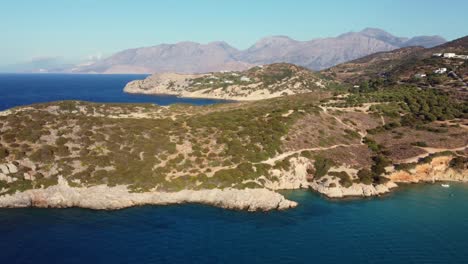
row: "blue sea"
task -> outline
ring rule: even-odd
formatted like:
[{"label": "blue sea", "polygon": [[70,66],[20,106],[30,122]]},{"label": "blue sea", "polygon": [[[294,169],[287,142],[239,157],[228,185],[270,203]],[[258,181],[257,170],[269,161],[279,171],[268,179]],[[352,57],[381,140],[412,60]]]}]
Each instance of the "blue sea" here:
[{"label": "blue sea", "polygon": [[[283,192],[288,198],[300,202],[297,208],[281,212],[253,213],[225,210],[208,206],[194,204],[171,206],[144,206],[115,211],[97,211],[81,209],[0,209],[0,263],[170,263],[265,263],[468,263],[468,184],[451,184],[451,188],[443,188],[438,184],[430,185],[406,185],[395,192],[380,198],[357,200],[331,201],[307,190]],[[102,102],[150,102],[161,104],[180,102],[199,104],[218,103],[212,100],[190,100],[172,97],[126,95],[121,92],[127,81],[145,77],[134,75],[0,75],[0,108],[5,109],[14,106],[54,100],[72,99]]]},{"label": "blue sea", "polygon": [[160,105],[167,105],[177,103],[186,103],[198,105],[203,105],[222,102],[218,100],[206,99],[181,98],[174,96],[153,96],[128,94],[123,92],[126,83],[133,80],[144,79],[148,75],[109,75],[65,74],[0,74],[0,111],[13,107],[23,105],[61,100],[78,100],[96,102],[131,103],[154,103]]}]

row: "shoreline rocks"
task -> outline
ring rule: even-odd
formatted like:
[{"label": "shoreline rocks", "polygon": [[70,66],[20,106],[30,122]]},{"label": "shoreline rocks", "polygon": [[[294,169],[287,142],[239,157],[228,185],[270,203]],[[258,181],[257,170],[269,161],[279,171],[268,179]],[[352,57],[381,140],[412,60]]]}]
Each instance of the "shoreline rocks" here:
[{"label": "shoreline rocks", "polygon": [[333,187],[314,181],[309,182],[306,170],[310,165],[306,159],[302,157],[290,159],[292,165],[289,171],[275,170],[274,174],[278,177],[279,182],[270,182],[265,179],[265,188],[247,189],[234,189],[184,190],[177,192],[152,192],[134,193],[129,191],[126,186],[110,187],[106,185],[100,185],[89,187],[71,187],[66,180],[60,177],[57,185],[41,189],[34,189],[7,195],[0,196],[0,207],[7,208],[37,207],[44,208],[61,208],[78,207],[99,210],[113,210],[142,205],[165,205],[189,203],[197,203],[210,205],[227,209],[253,211],[283,210],[296,207],[298,203],[287,199],[275,191],[282,190],[305,189],[309,188],[332,199],[339,199],[351,197],[368,197],[379,196],[389,193],[398,187],[397,183],[413,183],[447,181],[468,182],[468,170],[456,171],[449,166],[452,157],[442,156],[435,158],[429,163],[417,165],[411,171],[395,171],[386,176],[391,180],[384,184],[376,184],[367,185],[360,183],[353,183],[349,188],[338,185]]},{"label": "shoreline rocks", "polygon": [[394,182],[390,181],[385,184],[372,185],[358,184],[354,184],[348,188],[340,186],[334,187],[326,187],[322,185],[313,182],[310,186],[312,189],[330,198],[335,198],[358,197],[366,197],[379,196],[391,192],[391,190],[398,187]]},{"label": "shoreline rocks", "polygon": [[65,179],[59,178],[59,184],[43,189],[34,189],[9,195],[0,196],[0,207],[11,208],[37,207],[44,208],[52,207],[59,208],[79,207],[100,210],[111,210],[143,205],[163,205],[189,203],[197,203],[206,204],[228,209],[234,209],[252,211],[258,211],[281,210],[296,207],[298,203],[286,199],[281,194],[265,189],[247,189],[241,190],[237,189],[190,190],[185,190],[171,193],[161,192],[155,192],[133,193],[129,192],[126,186],[109,187],[105,185],[100,185],[89,187],[71,187]]}]

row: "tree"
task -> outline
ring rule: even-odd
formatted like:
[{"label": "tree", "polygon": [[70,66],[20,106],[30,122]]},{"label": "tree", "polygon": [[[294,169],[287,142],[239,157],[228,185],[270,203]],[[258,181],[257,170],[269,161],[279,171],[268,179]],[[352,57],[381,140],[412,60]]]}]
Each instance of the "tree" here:
[{"label": "tree", "polygon": [[9,151],[5,148],[4,147],[0,147],[0,159],[4,159],[5,158],[9,155]]},{"label": "tree", "polygon": [[390,165],[390,161],[385,157],[380,155],[373,157],[374,164],[372,165],[371,169],[374,176],[379,176],[385,173],[386,172],[385,169],[386,166]]},{"label": "tree", "polygon": [[331,167],[333,165],[333,161],[329,159],[319,156],[317,157],[316,158],[314,163],[315,171],[315,176],[317,179],[322,177],[322,176],[326,175],[328,171]]},{"label": "tree", "polygon": [[368,185],[372,184],[373,181],[372,176],[372,172],[368,169],[362,168],[364,169],[359,170],[357,174],[358,177],[361,183]]}]

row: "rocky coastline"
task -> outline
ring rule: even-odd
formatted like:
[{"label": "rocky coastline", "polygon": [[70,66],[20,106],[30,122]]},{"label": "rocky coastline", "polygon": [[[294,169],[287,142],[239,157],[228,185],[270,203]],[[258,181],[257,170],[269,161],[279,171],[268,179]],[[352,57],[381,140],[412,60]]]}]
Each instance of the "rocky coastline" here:
[{"label": "rocky coastline", "polygon": [[[224,100],[233,101],[254,101],[267,99],[281,96],[284,91],[271,93],[264,88],[246,95],[240,93],[246,87],[232,85],[226,90],[222,88],[214,89],[204,89],[193,91],[188,91],[185,89],[177,89],[169,88],[167,82],[160,84],[152,82],[152,79],[145,79],[143,80],[137,80],[129,82],[125,87],[123,91],[130,94],[161,95],[166,95],[175,96],[183,98],[206,99]],[[157,76],[164,76],[160,78],[170,78],[169,81],[177,80],[177,78],[181,78],[178,74],[160,74]],[[175,82],[184,88],[187,85],[184,80],[183,82]],[[170,75],[170,77],[166,76]]]},{"label": "rocky coastline", "polygon": [[88,187],[71,187],[66,179],[60,177],[57,185],[0,196],[0,207],[7,208],[22,208],[27,207],[50,208],[65,208],[76,207],[100,210],[114,210],[143,205],[168,205],[190,203],[196,203],[205,204],[227,209],[251,211],[261,211],[284,210],[296,207],[299,203],[287,199],[276,190],[311,189],[331,199],[340,199],[352,197],[370,197],[379,196],[389,193],[398,188],[397,183],[430,183],[451,181],[456,182],[468,182],[468,170],[457,171],[449,167],[449,163],[452,158],[447,156],[434,158],[430,163],[417,165],[410,171],[393,171],[386,176],[390,180],[384,184],[372,185],[367,185],[360,183],[355,183],[348,187],[338,186],[330,187],[315,181],[307,182],[305,169],[307,165],[303,159],[293,160],[294,165],[291,172],[276,172],[282,181],[274,183],[266,183],[265,188],[245,189],[236,189],[184,190],[176,192],[160,192],[154,191],[137,193],[128,191],[127,186],[120,186],[110,187],[106,185],[99,185]]},{"label": "rocky coastline", "polygon": [[4,195],[0,197],[0,207],[9,208],[22,208],[27,207],[50,208],[65,208],[76,207],[100,210],[113,210],[136,206],[147,205],[164,205],[188,203],[197,203],[211,205],[227,209],[231,209],[251,211],[258,211],[281,210],[296,207],[298,203],[285,199],[281,194],[265,189],[232,189],[192,190],[184,190],[177,192],[153,192],[133,193],[128,190],[126,186],[121,186],[111,187],[104,185],[100,185],[89,187],[71,187],[65,179],[59,177],[59,181],[57,185],[42,189],[34,189],[16,193],[9,195]]}]

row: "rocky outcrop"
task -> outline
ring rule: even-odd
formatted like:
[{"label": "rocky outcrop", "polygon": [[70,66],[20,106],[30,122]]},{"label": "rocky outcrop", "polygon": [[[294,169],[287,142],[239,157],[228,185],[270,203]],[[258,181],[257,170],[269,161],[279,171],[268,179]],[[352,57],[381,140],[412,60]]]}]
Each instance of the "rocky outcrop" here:
[{"label": "rocky outcrop", "polygon": [[442,156],[433,158],[431,162],[424,164],[417,165],[412,169],[408,171],[401,170],[392,173],[388,176],[392,181],[396,182],[409,183],[428,182],[445,181],[449,181],[468,182],[468,170],[457,170],[450,168],[449,164],[452,159],[452,156]]},{"label": "rocky outcrop", "polygon": [[309,188],[318,192],[330,198],[359,197],[363,197],[378,196],[389,192],[398,186],[394,182],[390,181],[385,184],[372,185],[368,185],[360,183],[354,183],[349,187],[344,187],[339,184],[337,180],[334,181],[335,186],[331,188],[329,183],[325,184],[320,181],[313,180],[312,176],[308,174],[307,170],[314,167],[310,160],[304,157],[294,157],[290,159],[289,158],[290,166],[288,170],[273,169],[270,171],[272,176],[276,178],[276,181],[265,181],[265,187],[276,190],[285,189],[294,189]]},{"label": "rocky outcrop", "polygon": [[18,171],[17,167],[13,164],[9,163],[4,163],[6,164],[0,164],[0,181],[4,181],[8,183],[11,183],[17,180],[16,178],[9,176],[9,174],[15,173],[19,172]]},{"label": "rocky outcrop", "polygon": [[361,183],[357,184],[355,183],[349,187],[338,186],[334,187],[328,187],[317,182],[313,182],[310,186],[312,189],[330,198],[358,197],[365,197],[378,196],[386,193],[390,193],[391,189],[398,187],[395,183],[390,181],[385,184],[372,185],[366,185]]},{"label": "rocky outcrop", "polygon": [[105,185],[101,185],[90,187],[71,187],[65,179],[59,178],[58,184],[44,189],[35,189],[8,195],[0,196],[0,207],[50,207],[59,208],[76,207],[106,210],[118,209],[141,205],[162,205],[188,203],[198,203],[207,204],[229,209],[235,209],[253,211],[281,210],[295,207],[298,203],[285,199],[281,194],[265,189],[240,189],[185,190],[177,192],[153,192],[135,193],[129,192],[126,186],[109,187]]},{"label": "rocky outcrop", "polygon": [[290,168],[287,170],[278,169],[274,169],[270,170],[270,174],[277,180],[273,181],[266,180],[264,186],[270,189],[277,190],[288,190],[306,188],[309,186],[307,169],[311,166],[310,160],[306,158],[302,157],[295,157],[290,159]]}]

